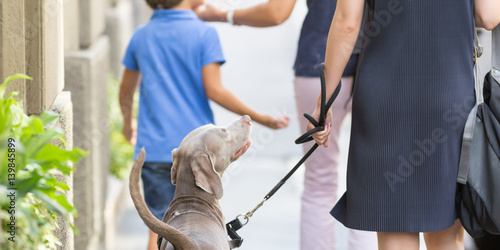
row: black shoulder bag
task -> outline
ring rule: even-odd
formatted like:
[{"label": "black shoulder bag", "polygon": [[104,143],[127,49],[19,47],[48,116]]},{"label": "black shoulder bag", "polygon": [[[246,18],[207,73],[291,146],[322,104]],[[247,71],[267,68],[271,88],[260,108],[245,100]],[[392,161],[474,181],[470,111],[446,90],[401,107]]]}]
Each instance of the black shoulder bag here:
[{"label": "black shoulder bag", "polygon": [[456,197],[456,202],[459,219],[466,230],[473,238],[480,237],[486,232],[493,234],[500,234],[500,121],[500,71],[493,67],[485,77],[484,83],[479,80],[477,58],[481,51],[476,35],[475,39],[474,68],[476,103],[469,115],[466,123],[463,137],[459,170],[457,181],[458,183]]}]

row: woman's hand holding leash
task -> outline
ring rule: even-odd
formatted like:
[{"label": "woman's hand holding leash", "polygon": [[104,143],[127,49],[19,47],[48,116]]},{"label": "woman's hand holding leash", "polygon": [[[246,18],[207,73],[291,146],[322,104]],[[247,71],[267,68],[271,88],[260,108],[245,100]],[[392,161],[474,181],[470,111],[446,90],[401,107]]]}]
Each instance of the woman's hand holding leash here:
[{"label": "woman's hand holding leash", "polygon": [[[331,108],[327,111],[327,115],[325,119],[325,125],[323,130],[315,133],[311,135],[312,137],[318,145],[323,145],[325,148],[328,147],[330,136],[332,120],[332,112]],[[314,111],[312,115],[311,115],[314,119],[319,120],[320,114],[320,106],[317,106]],[[308,131],[315,128],[315,126],[310,122],[308,122],[307,127],[307,131]]]},{"label": "woman's hand holding leash", "polygon": [[[333,102],[339,93],[340,92],[341,84],[336,85],[335,89],[327,101],[326,97],[327,93],[327,89],[325,77],[325,67],[324,63],[321,63],[319,69],[321,85],[321,92],[318,98],[317,104],[315,109],[311,115],[304,113],[305,118],[309,120],[307,127],[307,132],[296,140],[296,143],[302,143],[312,139],[319,145],[322,145],[326,148],[329,144],[332,120],[332,113],[331,106]],[[310,137],[305,140],[305,136]]]}]

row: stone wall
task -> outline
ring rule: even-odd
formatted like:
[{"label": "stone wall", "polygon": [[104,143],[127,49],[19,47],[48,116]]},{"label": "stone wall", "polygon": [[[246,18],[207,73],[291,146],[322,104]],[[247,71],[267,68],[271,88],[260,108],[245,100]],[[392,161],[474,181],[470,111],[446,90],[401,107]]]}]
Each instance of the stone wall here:
[{"label": "stone wall", "polygon": [[[65,113],[55,124],[65,130],[66,147],[71,150],[73,141],[73,122],[71,94],[64,91],[64,69],[63,9],[62,0],[32,0],[18,1],[0,0],[0,15],[1,19],[0,26],[0,77],[2,81],[8,76],[18,73],[23,73],[30,76],[33,80],[18,80],[9,85],[7,92],[20,91],[18,96],[26,113],[39,115],[45,110],[51,110],[57,113]],[[62,249],[74,249],[74,235],[72,229],[68,226],[68,222],[73,222],[72,216],[65,218],[58,218],[59,229],[54,233],[60,240],[63,245]],[[72,176],[59,179],[72,187],[73,183]],[[74,198],[71,189],[66,195],[70,201]]]},{"label": "stone wall", "polygon": [[[24,10],[24,1],[0,1],[0,14],[2,22],[0,26],[0,48],[0,78],[0,83],[7,77],[16,73],[25,72],[26,68],[25,57],[25,47]],[[19,91],[18,97],[22,100],[26,100],[26,80],[20,79],[13,82],[7,87],[7,92],[10,92],[14,90]],[[26,104],[24,107],[26,112]]]},{"label": "stone wall", "polygon": [[108,172],[108,140],[107,125],[107,93],[106,89],[109,60],[108,56],[109,46],[109,40],[106,36],[102,36],[87,49],[65,53],[65,68],[66,90],[73,92],[74,114],[74,145],[90,151],[90,155],[77,164],[77,170],[75,174],[75,182],[74,193],[79,199],[74,201],[80,215],[75,221],[81,235],[74,240],[79,249],[96,249],[100,241],[103,225],[104,196],[106,192],[104,177]]},{"label": "stone wall", "polygon": [[62,6],[60,0],[36,0],[14,1],[1,0],[0,7],[2,24],[0,28],[1,37],[0,46],[0,78],[4,80],[7,76],[17,73],[23,73],[33,77],[32,81],[21,80],[9,85],[8,92],[15,90],[20,92],[19,98],[23,101],[25,111],[29,114],[39,114],[44,110],[48,110],[58,95],[62,91],[64,84],[62,67],[63,61],[62,14]]},{"label": "stone wall", "polygon": [[39,114],[44,110],[48,110],[60,92],[61,92],[64,86],[64,72],[61,70],[63,66],[63,17],[63,8],[60,0],[24,0],[25,20],[25,38],[26,45],[25,47],[26,69],[25,73],[34,79],[25,86],[27,87],[26,98],[28,102],[27,109],[28,114]]},{"label": "stone wall", "polygon": [[[63,180],[72,188],[67,194],[69,200],[73,200],[80,215],[76,218],[59,218],[60,229],[55,232],[63,244],[62,249],[103,249],[105,236],[104,213],[109,167],[108,118],[107,83],[111,74],[117,79],[123,70],[120,61],[138,20],[147,20],[149,14],[143,0],[26,0],[22,1],[0,0],[0,80],[19,72],[33,77],[32,81],[20,80],[14,81],[6,91],[19,91],[19,97],[27,114],[40,114],[44,109],[66,114],[55,124],[64,129],[68,148],[75,146],[91,151],[90,155],[76,165],[76,170],[72,176]],[[76,237],[71,229],[65,225],[73,219],[81,234]],[[133,14],[139,10],[144,14]]]},{"label": "stone wall", "polygon": [[[73,201],[80,215],[74,221],[80,233],[75,239],[75,249],[100,249],[104,225],[103,211],[104,207],[104,195],[106,191],[106,184],[104,176],[108,174],[108,156],[107,97],[107,89],[109,62],[109,39],[104,35],[106,2],[101,0],[80,0],[65,4],[67,9],[66,15],[65,30],[71,45],[67,45],[64,57],[65,89],[73,94],[74,114],[74,146],[91,151],[90,155],[77,164],[74,176],[74,196],[79,198]],[[74,32],[78,30],[78,37]]]},{"label": "stone wall", "polygon": [[[71,93],[67,91],[62,91],[54,101],[50,109],[53,112],[64,115],[60,117],[54,125],[65,130],[64,138],[65,142],[64,147],[68,150],[72,150],[73,146],[73,105],[71,101]],[[70,223],[74,223],[74,219],[72,215],[65,218],[58,217],[58,228],[54,234],[58,237],[61,242],[62,246],[60,249],[67,249],[69,250],[74,249],[74,235],[73,230],[69,227]],[[73,203],[74,199],[73,188],[73,174],[69,176],[59,177],[58,180],[65,182],[71,190],[65,194],[69,202]],[[60,142],[58,146],[64,146]]]}]

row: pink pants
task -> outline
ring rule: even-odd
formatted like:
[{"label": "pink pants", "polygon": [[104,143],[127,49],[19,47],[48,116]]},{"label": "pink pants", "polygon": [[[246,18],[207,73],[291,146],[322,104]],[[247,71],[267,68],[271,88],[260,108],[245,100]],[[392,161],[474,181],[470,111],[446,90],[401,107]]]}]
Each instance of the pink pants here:
[{"label": "pink pants", "polygon": [[[325,250],[336,249],[335,232],[336,220],[328,213],[337,202],[338,172],[338,163],[339,149],[338,140],[340,131],[340,127],[347,113],[351,111],[351,102],[346,104],[350,97],[353,77],[346,77],[342,79],[342,87],[338,96],[332,106],[333,117],[332,118],[332,127],[329,148],[319,147],[314,153],[305,163],[306,168],[304,182],[304,191],[302,197],[301,224],[301,250]],[[301,132],[305,133],[307,120],[301,116],[305,112],[311,114],[315,107],[318,96],[320,92],[320,79],[311,77],[296,77],[294,82],[296,105],[300,123]],[[377,244],[376,233],[349,229],[348,238],[348,250],[364,250],[377,249]],[[304,150],[308,150],[313,145],[313,141],[302,145],[304,145]]]}]

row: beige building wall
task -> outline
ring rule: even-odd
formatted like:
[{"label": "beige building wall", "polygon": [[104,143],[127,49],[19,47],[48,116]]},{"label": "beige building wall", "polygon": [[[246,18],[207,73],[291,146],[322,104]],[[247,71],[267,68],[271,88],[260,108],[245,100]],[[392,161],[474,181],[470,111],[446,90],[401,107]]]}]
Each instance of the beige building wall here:
[{"label": "beige building wall", "polygon": [[[134,6],[131,0],[0,0],[0,76],[1,80],[16,73],[23,73],[32,77],[33,81],[21,80],[13,82],[6,91],[17,91],[27,114],[39,114],[45,110],[66,114],[55,125],[64,129],[68,148],[75,146],[91,151],[90,155],[75,166],[76,170],[71,177],[63,179],[72,189],[67,194],[69,199],[73,200],[79,212],[79,218],[61,218],[59,224],[61,228],[55,233],[60,239],[63,245],[60,249],[103,249],[105,236],[104,223],[104,205],[106,200],[109,157],[107,99],[107,86],[111,64],[115,77],[121,72],[120,59],[134,28]],[[74,220],[81,236],[75,237],[73,231],[66,224]]]},{"label": "beige building wall", "polygon": [[[63,11],[62,0],[28,0],[22,1],[0,0],[0,13],[2,22],[0,26],[0,77],[3,81],[6,77],[18,73],[29,75],[34,80],[18,80],[9,85],[7,92],[15,91],[19,92],[18,98],[22,101],[25,112],[30,115],[34,114],[38,115],[45,110],[51,110],[58,113],[66,113],[58,120],[55,125],[65,130],[66,147],[71,150],[72,144],[72,127],[73,123],[71,93],[62,91],[64,87],[63,52],[64,48],[63,31]],[[63,245],[62,249],[74,249],[74,233],[67,223],[73,221],[72,217],[58,218],[59,229],[55,233]],[[71,176],[59,179],[72,187],[73,180]],[[67,193],[68,200],[72,200],[72,190]]]},{"label": "beige building wall", "polygon": [[[12,1],[0,0],[0,16],[2,21],[2,25],[0,25],[0,59],[0,84],[8,76],[18,73],[25,73],[26,68],[25,57],[25,48],[24,3],[23,1]],[[19,91],[18,97],[25,102],[26,98],[26,80],[22,79],[11,83],[6,92]],[[24,106],[25,111],[27,110],[25,104]]]}]

